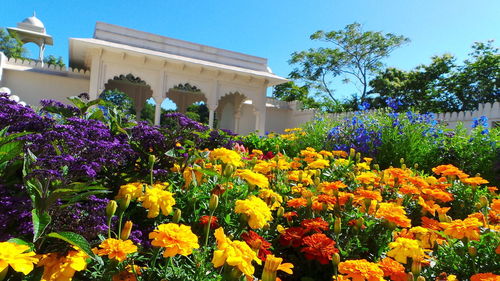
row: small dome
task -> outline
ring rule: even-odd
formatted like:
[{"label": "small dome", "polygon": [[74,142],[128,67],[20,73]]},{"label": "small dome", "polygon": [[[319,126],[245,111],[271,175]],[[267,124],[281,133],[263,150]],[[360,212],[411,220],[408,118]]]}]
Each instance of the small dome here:
[{"label": "small dome", "polygon": [[39,28],[44,28],[44,24],[35,16],[31,16],[23,20],[22,23],[28,24]]}]

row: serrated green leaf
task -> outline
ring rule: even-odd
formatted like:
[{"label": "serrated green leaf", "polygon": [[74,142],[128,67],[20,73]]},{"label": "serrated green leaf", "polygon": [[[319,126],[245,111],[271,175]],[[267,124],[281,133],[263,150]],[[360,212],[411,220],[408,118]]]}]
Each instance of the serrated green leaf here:
[{"label": "serrated green leaf", "polygon": [[47,235],[47,237],[55,238],[60,239],[66,242],[79,248],[88,255],[95,260],[102,262],[102,260],[93,253],[91,249],[90,245],[86,239],[82,236],[76,233],[72,232],[52,232]]},{"label": "serrated green leaf", "polygon": [[48,225],[51,221],[51,216],[46,212],[39,214],[37,210],[33,208],[32,213],[33,228],[34,236],[33,241],[37,241],[43,233]]}]

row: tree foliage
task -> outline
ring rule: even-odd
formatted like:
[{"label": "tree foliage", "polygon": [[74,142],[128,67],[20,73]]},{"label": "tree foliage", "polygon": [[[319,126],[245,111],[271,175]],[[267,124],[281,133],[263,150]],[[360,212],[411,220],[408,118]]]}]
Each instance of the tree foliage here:
[{"label": "tree foliage", "polygon": [[385,105],[384,101],[388,98],[397,99],[401,104],[400,109],[405,110],[409,108],[415,108],[421,111],[433,112],[475,110],[480,103],[493,102],[500,100],[500,56],[498,48],[493,47],[493,41],[485,43],[475,43],[472,47],[473,51],[469,54],[470,58],[461,65],[456,64],[456,58],[449,54],[433,57],[430,65],[420,65],[410,71],[406,71],[395,68],[388,68],[378,74],[370,83],[372,89],[370,93],[378,95],[371,103],[376,107]]},{"label": "tree foliage", "polygon": [[391,52],[405,43],[410,42],[408,38],[390,33],[383,34],[382,32],[367,31],[363,31],[360,23],[354,23],[346,26],[343,30],[326,32],[324,31],[318,31],[310,36],[311,40],[315,40],[327,43],[331,43],[334,47],[328,47],[312,48],[305,51],[298,52],[294,52],[289,62],[297,67],[291,72],[290,77],[293,79],[304,81],[308,87],[314,88],[324,95],[335,101],[334,90],[330,87],[331,79],[340,75],[344,76],[344,82],[352,82],[361,87],[360,94],[360,99],[364,100],[368,93],[369,79],[379,70],[383,67],[382,60],[388,56]]},{"label": "tree foliage", "polygon": [[18,58],[20,59],[25,58],[26,53],[26,49],[23,46],[23,44],[19,38],[14,34],[10,34],[3,29],[0,29],[0,52],[3,52],[7,57],[12,58]]}]

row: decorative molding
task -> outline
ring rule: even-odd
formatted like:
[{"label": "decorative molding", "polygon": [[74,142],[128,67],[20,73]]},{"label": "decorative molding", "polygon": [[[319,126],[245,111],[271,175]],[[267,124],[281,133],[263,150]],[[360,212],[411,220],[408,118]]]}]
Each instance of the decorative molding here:
[{"label": "decorative molding", "polygon": [[[16,66],[18,70],[33,70],[44,71],[61,74],[65,74],[83,76],[90,76],[90,72],[89,70],[67,67],[61,67],[54,65],[43,64],[39,61],[23,59],[7,58],[5,67],[6,69],[16,69]],[[10,68],[9,65],[13,67]]]}]

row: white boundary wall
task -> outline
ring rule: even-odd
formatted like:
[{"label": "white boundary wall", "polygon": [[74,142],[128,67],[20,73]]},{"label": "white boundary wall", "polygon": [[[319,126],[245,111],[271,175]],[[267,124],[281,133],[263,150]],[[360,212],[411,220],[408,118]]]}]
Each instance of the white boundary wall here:
[{"label": "white boundary wall", "polygon": [[[279,108],[278,113],[268,109],[269,119],[266,123],[266,130],[280,133],[286,128],[294,128],[313,120],[320,113],[318,111],[310,109],[302,110],[299,108],[301,107],[300,102],[284,102],[268,98],[267,103]],[[488,127],[500,126],[500,102],[496,102],[492,103],[479,104],[478,109],[473,111],[448,112],[444,113],[436,113],[435,116],[436,120],[447,123],[448,128],[454,129],[459,123],[463,123],[465,128],[471,128],[474,119],[485,115],[488,119]],[[341,113],[327,114],[328,118],[337,119],[344,119],[353,116],[355,112],[343,112]],[[368,110],[368,112],[374,112],[377,110]]]}]

